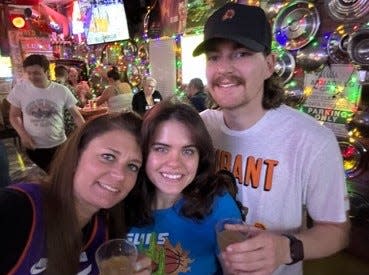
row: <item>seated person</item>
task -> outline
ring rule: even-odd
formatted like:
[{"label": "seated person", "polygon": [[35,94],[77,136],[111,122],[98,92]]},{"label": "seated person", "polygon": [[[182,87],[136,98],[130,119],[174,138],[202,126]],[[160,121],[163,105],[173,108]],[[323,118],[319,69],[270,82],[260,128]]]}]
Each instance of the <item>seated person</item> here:
[{"label": "seated person", "polygon": [[207,96],[204,90],[204,85],[201,79],[199,78],[193,78],[188,85],[186,90],[188,98],[191,104],[196,108],[198,112],[200,112],[206,109],[207,109],[206,103],[207,99]]},{"label": "seated person", "polygon": [[149,109],[162,100],[162,97],[159,91],[155,90],[157,85],[157,81],[152,77],[148,77],[144,79],[143,88],[143,89],[134,95],[132,101],[132,109],[136,112],[142,115]]},{"label": "seated person", "polygon": [[97,106],[99,106],[106,102],[108,106],[109,112],[118,112],[129,109],[132,98],[132,93],[130,85],[128,83],[120,81],[120,75],[117,68],[113,67],[112,69],[107,72],[107,74],[109,85],[103,92],[101,96],[97,98]]},{"label": "seated person", "polygon": [[80,74],[77,68],[73,67],[70,67],[69,70],[68,75],[68,79],[69,83],[74,89],[75,90],[82,105],[83,106],[87,103],[88,99],[90,99],[92,96],[89,85],[86,81],[82,81]]}]

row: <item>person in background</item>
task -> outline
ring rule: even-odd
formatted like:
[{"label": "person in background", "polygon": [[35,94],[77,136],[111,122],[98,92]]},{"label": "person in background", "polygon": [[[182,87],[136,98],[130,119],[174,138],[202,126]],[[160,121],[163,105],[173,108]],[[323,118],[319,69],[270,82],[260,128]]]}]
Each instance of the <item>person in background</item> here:
[{"label": "person in background", "polygon": [[68,73],[68,78],[69,84],[73,87],[75,91],[78,96],[79,100],[81,103],[82,107],[87,103],[88,99],[92,98],[92,95],[90,91],[90,88],[87,82],[81,79],[79,70],[75,67],[70,67]]},{"label": "person in background", "polygon": [[162,97],[159,91],[156,90],[157,82],[153,77],[148,77],[144,79],[143,86],[143,90],[140,91],[133,96],[132,103],[132,109],[136,112],[142,115],[149,109],[162,100]]},{"label": "person in background", "polygon": [[188,98],[191,104],[196,108],[198,112],[200,112],[206,109],[207,109],[206,104],[207,100],[207,96],[205,92],[204,91],[204,85],[201,79],[199,78],[193,78],[188,85],[186,90],[187,92]]},{"label": "person in background", "polygon": [[[128,226],[132,226],[127,237],[151,256],[155,263],[157,274],[214,274],[221,271],[217,256],[217,245],[215,227],[216,222],[224,218],[236,218],[241,219],[241,212],[231,194],[236,195],[236,186],[232,183],[232,178],[222,173],[215,174],[215,152],[209,135],[203,122],[197,112],[190,106],[186,104],[175,104],[164,101],[156,105],[145,114],[141,132],[144,164],[139,178],[135,188],[126,200],[127,214],[126,218]],[[174,268],[170,261],[183,263]],[[172,259],[173,255],[178,255],[178,258]],[[160,256],[162,250],[165,255]]]},{"label": "person in background", "polygon": [[[57,65],[54,70],[55,74],[55,82],[56,82],[65,86],[72,92],[73,96],[77,99],[77,103],[75,104],[79,107],[82,107],[82,105],[77,94],[76,93],[74,89],[68,82],[68,70],[65,66],[61,65]],[[68,136],[75,130],[76,126],[74,122],[73,117],[69,110],[65,108],[64,111],[64,126],[66,135]]]},{"label": "person in background", "polygon": [[9,166],[9,161],[6,147],[4,143],[0,139],[0,187],[2,187],[6,186],[10,183]]},{"label": "person in background", "polygon": [[[270,24],[263,10],[259,7],[233,3],[227,3],[212,14],[205,23],[204,34],[204,41],[195,48],[193,55],[206,54],[206,72],[208,88],[213,99],[219,106],[219,110],[205,110],[201,115],[213,139],[214,144],[218,151],[217,160],[220,169],[226,169],[232,172],[238,181],[238,198],[249,207],[247,222],[265,230],[254,230],[254,236],[244,241],[230,245],[221,256],[225,263],[226,270],[233,274],[274,274],[293,275],[302,274],[302,260],[326,257],[343,249],[348,243],[348,234],[350,226],[347,216],[349,205],[342,159],[337,140],[331,130],[321,125],[313,118],[283,104],[284,92],[274,71],[276,57],[271,51],[272,34]],[[305,210],[313,221],[313,227],[303,228]],[[233,229],[246,230],[246,226],[237,226]]]},{"label": "person in background", "polygon": [[69,110],[73,117],[74,122],[77,126],[81,126],[85,122],[76,105],[77,100],[66,86],[53,82],[48,79],[49,62],[45,55],[34,54],[27,56],[23,62],[23,67],[29,81],[23,81],[16,85],[10,92],[7,99],[11,103],[9,118],[11,124],[18,134],[29,158],[42,169],[47,172],[50,163],[58,147],[65,142],[66,138],[64,127],[64,117],[63,113],[65,108]]},{"label": "person in background", "polygon": [[109,85],[104,91],[101,96],[97,98],[97,105],[99,106],[107,102],[109,112],[118,112],[129,109],[132,99],[132,93],[131,88],[128,83],[120,81],[121,77],[117,67],[113,67],[112,69],[107,72],[107,74]]},{"label": "person in background", "polygon": [[[142,163],[142,155],[140,145],[140,128],[142,121],[138,115],[132,112],[117,114],[106,114],[89,121],[82,127],[78,128],[58,152],[51,167],[50,176],[45,180],[37,183],[25,182],[13,184],[9,187],[0,189],[0,239],[1,245],[0,260],[0,274],[37,274],[46,270],[45,274],[99,274],[95,260],[95,253],[98,247],[109,238],[117,238],[125,234],[125,226],[121,217],[123,208],[114,206],[123,200],[134,186]],[[146,257],[137,262],[138,274],[151,274],[151,261]]]}]

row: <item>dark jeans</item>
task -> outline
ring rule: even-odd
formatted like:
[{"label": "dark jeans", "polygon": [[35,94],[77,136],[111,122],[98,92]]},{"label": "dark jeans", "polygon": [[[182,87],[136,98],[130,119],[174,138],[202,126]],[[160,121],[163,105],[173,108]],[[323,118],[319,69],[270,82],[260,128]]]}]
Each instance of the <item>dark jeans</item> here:
[{"label": "dark jeans", "polygon": [[9,168],[9,163],[7,151],[5,146],[3,142],[0,139],[0,187],[2,187],[6,186],[10,183]]},{"label": "dark jeans", "polygon": [[59,146],[55,146],[57,147],[47,148],[39,148],[34,150],[28,149],[26,149],[26,152],[29,158],[38,166],[46,172],[49,172],[49,166]]}]

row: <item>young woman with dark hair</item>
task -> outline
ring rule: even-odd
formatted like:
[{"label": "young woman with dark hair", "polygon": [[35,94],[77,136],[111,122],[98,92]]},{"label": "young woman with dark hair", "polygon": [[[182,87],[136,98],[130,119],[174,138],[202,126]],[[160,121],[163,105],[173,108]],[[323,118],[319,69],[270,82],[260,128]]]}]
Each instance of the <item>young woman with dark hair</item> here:
[{"label": "young woman with dark hair", "polygon": [[196,111],[191,106],[184,104],[175,104],[168,102],[162,102],[156,105],[145,114],[141,134],[143,145],[143,168],[133,192],[126,198],[126,219],[128,226],[132,226],[127,237],[145,251],[153,260],[159,274],[168,274],[175,271],[191,274],[214,274],[221,270],[217,257],[217,246],[215,228],[216,222],[224,218],[241,218],[241,213],[232,195],[235,195],[236,186],[232,183],[232,178],[223,173],[215,174],[215,153],[211,139],[202,120]]}]

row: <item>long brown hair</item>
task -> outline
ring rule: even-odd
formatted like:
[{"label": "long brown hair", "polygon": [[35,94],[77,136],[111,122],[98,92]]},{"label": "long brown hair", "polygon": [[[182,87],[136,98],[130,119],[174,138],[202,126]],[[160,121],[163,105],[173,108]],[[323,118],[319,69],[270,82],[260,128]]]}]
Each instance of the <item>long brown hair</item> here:
[{"label": "long brown hair", "polygon": [[215,196],[229,190],[234,194],[236,193],[236,187],[233,183],[231,178],[223,173],[215,174],[215,151],[209,134],[203,121],[196,110],[187,104],[179,103],[173,103],[169,101],[162,101],[147,112],[144,117],[141,133],[143,157],[143,166],[140,171],[138,180],[134,188],[125,200],[126,206],[130,210],[125,212],[126,216],[127,225],[132,226],[141,226],[149,224],[153,222],[153,214],[152,207],[155,196],[155,185],[150,181],[145,172],[145,167],[149,152],[152,142],[159,125],[164,122],[170,120],[174,120],[180,122],[188,129],[191,134],[191,139],[199,153],[199,162],[197,172],[194,179],[182,192],[184,203],[181,209],[181,214],[187,217],[197,220],[201,220],[211,212],[213,203]]},{"label": "long brown hair", "polygon": [[263,108],[267,110],[276,108],[280,106],[281,104],[285,102],[285,92],[282,86],[280,77],[275,73],[273,73],[272,76],[264,81],[264,90],[263,94],[262,103]]},{"label": "long brown hair", "polygon": [[[106,114],[89,121],[84,125],[75,131],[57,153],[55,158],[52,163],[49,178],[43,185],[43,192],[45,217],[46,235],[46,243],[48,263],[47,274],[77,274],[79,265],[79,257],[82,247],[82,231],[78,223],[75,206],[74,186],[73,182],[76,168],[82,153],[90,142],[97,137],[107,132],[114,130],[123,130],[127,131],[136,137],[137,144],[140,144],[140,131],[142,119],[133,112],[126,112],[124,113]],[[118,206],[109,211],[109,215],[114,212],[119,217],[109,217],[116,227],[113,231],[118,235],[123,235],[123,218],[122,207]]]}]

